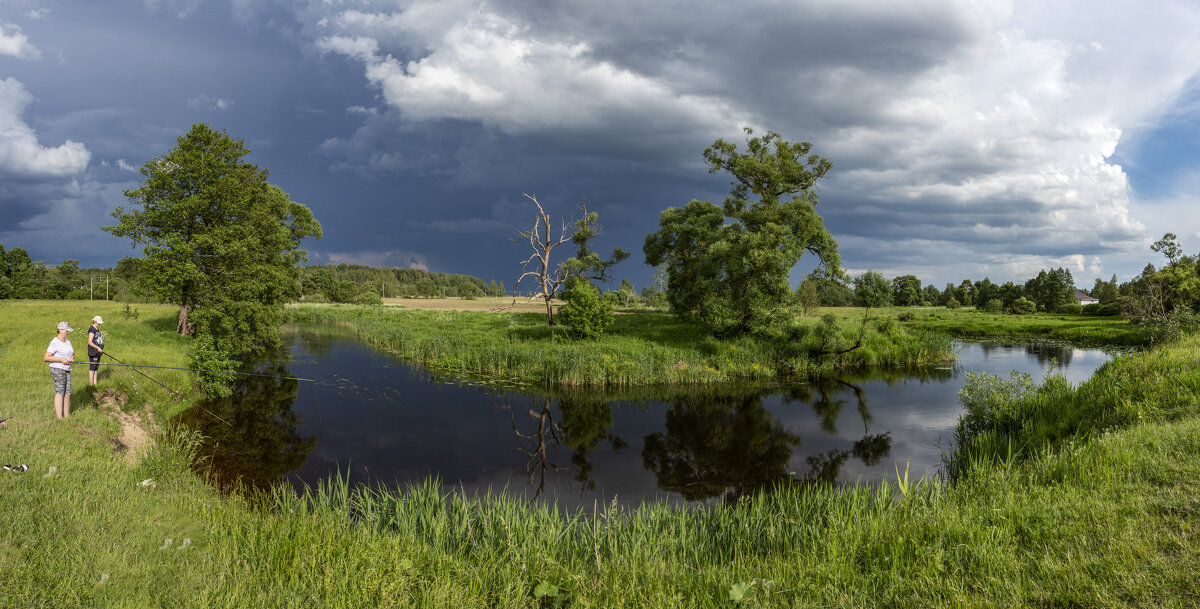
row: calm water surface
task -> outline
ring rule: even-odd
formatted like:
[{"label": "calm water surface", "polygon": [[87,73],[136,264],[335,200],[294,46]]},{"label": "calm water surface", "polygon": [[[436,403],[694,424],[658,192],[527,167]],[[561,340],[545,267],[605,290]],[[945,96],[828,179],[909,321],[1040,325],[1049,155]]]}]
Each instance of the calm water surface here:
[{"label": "calm water surface", "polygon": [[325,326],[287,326],[282,353],[257,363],[255,370],[277,375],[240,380],[231,399],[208,401],[181,418],[208,437],[203,450],[216,481],[223,486],[236,479],[260,489],[283,479],[297,486],[311,485],[340,471],[354,484],[402,486],[434,478],[468,493],[500,492],[554,502],[566,509],[617,500],[625,505],[659,499],[680,503],[720,500],[785,480],[890,481],[908,466],[910,478],[937,474],[961,411],[956,395],[970,370],[1006,375],[1013,369],[1041,378],[1051,365],[1077,385],[1111,357],[1105,351],[1056,346],[962,343],[956,365],[923,373],[862,376],[832,382],[754,388],[724,387],[612,396],[594,392],[548,397],[531,392],[440,382],[423,372],[362,344],[351,331]]}]

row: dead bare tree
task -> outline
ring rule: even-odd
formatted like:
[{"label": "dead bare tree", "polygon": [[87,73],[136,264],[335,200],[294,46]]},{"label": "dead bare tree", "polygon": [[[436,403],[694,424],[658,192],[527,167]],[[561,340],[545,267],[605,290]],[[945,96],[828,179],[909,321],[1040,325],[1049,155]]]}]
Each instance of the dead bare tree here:
[{"label": "dead bare tree", "polygon": [[551,265],[551,251],[556,247],[565,243],[571,242],[573,233],[570,222],[563,220],[559,237],[555,240],[551,235],[552,230],[550,214],[546,213],[534,195],[522,193],[537,206],[538,213],[533,222],[531,229],[518,232],[518,236],[529,240],[533,253],[522,265],[522,273],[514,285],[514,303],[517,286],[527,277],[532,277],[540,286],[540,292],[535,296],[543,298],[545,302],[548,325],[554,325],[554,314],[551,301],[567,278],[561,265]]}]

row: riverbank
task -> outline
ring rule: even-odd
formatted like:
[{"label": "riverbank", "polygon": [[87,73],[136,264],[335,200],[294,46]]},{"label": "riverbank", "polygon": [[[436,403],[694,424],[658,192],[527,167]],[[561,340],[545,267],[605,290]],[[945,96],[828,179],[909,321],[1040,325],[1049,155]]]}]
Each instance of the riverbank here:
[{"label": "riverbank", "polygon": [[438,311],[331,305],[297,305],[288,308],[293,321],[344,325],[357,331],[362,340],[420,366],[459,377],[553,389],[588,387],[615,388],[634,386],[799,381],[865,369],[916,369],[945,364],[953,359],[953,345],[943,334],[904,329],[889,316],[877,316],[864,326],[861,317],[841,320],[826,350],[832,351],[854,345],[862,332],[862,348],[829,355],[812,355],[821,345],[816,318],[799,321],[805,325],[801,340],[793,342],[744,337],[725,340],[714,338],[697,325],[663,313],[636,313],[617,315],[609,331],[597,341],[570,340],[562,328],[547,325],[544,314],[437,310]]},{"label": "riverbank", "polygon": [[[897,484],[875,494],[865,487],[832,488],[797,485],[779,492],[702,510],[651,505],[624,511],[600,505],[573,518],[504,498],[465,498],[432,485],[404,492],[350,491],[334,483],[301,498],[283,489],[260,504],[217,494],[189,471],[193,445],[186,434],[167,434],[133,466],[112,442],[118,429],[77,380],[72,419],[54,422],[48,376],[39,357],[55,322],[102,314],[111,327],[114,354],[129,362],[184,365],[186,343],[171,335],[174,310],[143,305],[140,319],[121,321],[118,305],[0,302],[0,345],[4,346],[0,416],[16,415],[0,433],[0,460],[29,463],[28,473],[0,472],[0,607],[264,606],[285,607],[459,606],[463,607],[1002,606],[1189,607],[1200,604],[1200,584],[1193,575],[1200,556],[1200,337],[1117,358],[1063,402],[1064,425],[1100,420],[1101,424],[1076,433],[1063,426],[1025,457],[981,456],[953,486],[906,481],[899,463]],[[187,405],[138,375],[115,372],[102,376],[101,388],[119,387],[132,397],[122,411],[153,411],[160,422]],[[1014,406],[1004,428],[1017,443],[1026,441],[1020,421],[1038,409]],[[185,392],[187,376],[154,376]],[[1067,388],[1055,387],[1056,401],[1066,399]]]}]

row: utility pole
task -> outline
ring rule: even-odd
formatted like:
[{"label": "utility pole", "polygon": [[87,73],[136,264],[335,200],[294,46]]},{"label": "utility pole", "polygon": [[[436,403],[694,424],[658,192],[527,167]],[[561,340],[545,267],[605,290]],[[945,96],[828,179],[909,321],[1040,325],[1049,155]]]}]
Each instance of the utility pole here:
[{"label": "utility pole", "polygon": [[89,276],[89,300],[94,300],[94,276]]},{"label": "utility pole", "polygon": [[107,302],[110,298],[109,293],[109,277],[110,276],[106,275],[106,300]]}]

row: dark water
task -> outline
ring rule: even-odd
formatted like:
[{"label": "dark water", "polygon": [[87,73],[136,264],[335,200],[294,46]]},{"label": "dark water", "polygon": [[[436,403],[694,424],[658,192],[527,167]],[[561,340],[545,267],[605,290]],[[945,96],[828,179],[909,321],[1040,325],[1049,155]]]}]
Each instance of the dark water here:
[{"label": "dark water", "polygon": [[[254,367],[277,377],[244,377],[232,398],[207,402],[181,418],[208,437],[203,450],[215,481],[222,486],[236,479],[260,489],[280,480],[311,485],[340,471],[354,484],[406,485],[435,477],[468,493],[492,491],[554,501],[566,509],[617,500],[628,505],[657,498],[675,502],[701,502],[733,498],[748,491],[790,480],[863,481],[892,480],[907,467],[911,478],[937,474],[961,410],[956,396],[969,369],[1006,375],[1013,369],[1041,378],[1051,366],[1077,384],[1110,358],[1104,351],[1055,346],[963,343],[955,366],[920,373],[864,376],[828,382],[762,388],[730,387],[605,395],[594,391],[552,397],[465,384],[445,383],[361,344],[350,331],[326,326],[288,326],[284,351]],[[313,381],[288,380],[289,375]]]}]

